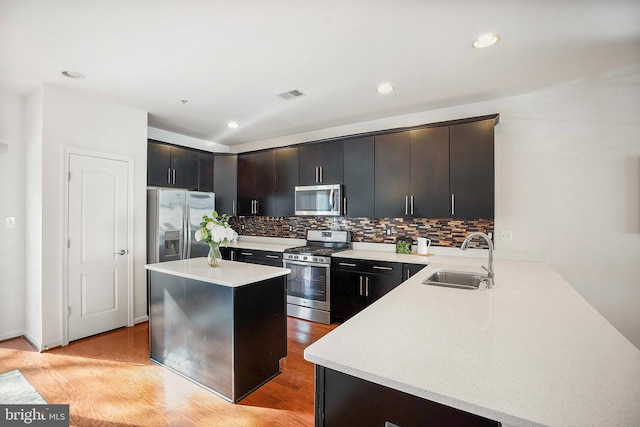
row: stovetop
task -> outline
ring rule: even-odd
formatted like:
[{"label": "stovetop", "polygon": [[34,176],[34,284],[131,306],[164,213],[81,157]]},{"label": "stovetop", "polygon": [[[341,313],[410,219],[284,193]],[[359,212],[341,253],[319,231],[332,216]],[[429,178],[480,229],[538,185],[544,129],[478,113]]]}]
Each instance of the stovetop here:
[{"label": "stovetop", "polygon": [[340,231],[330,230],[307,230],[307,245],[303,246],[286,249],[283,256],[284,260],[292,260],[330,264],[330,260],[331,254],[350,249],[350,232],[341,230]]}]

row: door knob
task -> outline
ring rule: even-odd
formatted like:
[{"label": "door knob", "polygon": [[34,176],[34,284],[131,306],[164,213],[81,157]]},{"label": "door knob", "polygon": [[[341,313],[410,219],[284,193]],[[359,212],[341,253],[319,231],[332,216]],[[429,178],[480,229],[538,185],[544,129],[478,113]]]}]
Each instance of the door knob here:
[{"label": "door knob", "polygon": [[118,252],[113,254],[121,255],[125,255],[126,251],[124,250],[125,249],[121,250]]}]

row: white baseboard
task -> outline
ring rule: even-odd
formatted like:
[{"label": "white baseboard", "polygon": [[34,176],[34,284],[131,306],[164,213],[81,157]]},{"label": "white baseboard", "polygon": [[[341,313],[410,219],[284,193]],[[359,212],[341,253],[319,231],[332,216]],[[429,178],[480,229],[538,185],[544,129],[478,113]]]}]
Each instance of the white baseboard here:
[{"label": "white baseboard", "polygon": [[24,331],[22,330],[14,330],[16,331],[12,331],[4,333],[0,335],[0,341],[2,341],[10,339],[19,337],[24,335]]},{"label": "white baseboard", "polygon": [[136,324],[146,322],[149,320],[148,316],[142,316],[134,319],[134,324]]}]

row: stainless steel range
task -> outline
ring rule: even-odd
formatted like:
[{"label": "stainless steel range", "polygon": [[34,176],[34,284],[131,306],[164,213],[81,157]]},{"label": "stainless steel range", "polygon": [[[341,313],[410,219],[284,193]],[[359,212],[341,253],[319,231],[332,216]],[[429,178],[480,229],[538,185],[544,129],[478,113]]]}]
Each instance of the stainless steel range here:
[{"label": "stainless steel range", "polygon": [[337,252],[346,250],[350,248],[351,235],[349,231],[337,230],[307,230],[307,246],[291,248],[284,251],[283,258],[283,264],[285,268],[289,268],[291,272],[287,277],[287,314],[291,316],[326,324],[330,324],[331,320],[330,312],[331,306],[330,296],[331,292],[331,254]]}]

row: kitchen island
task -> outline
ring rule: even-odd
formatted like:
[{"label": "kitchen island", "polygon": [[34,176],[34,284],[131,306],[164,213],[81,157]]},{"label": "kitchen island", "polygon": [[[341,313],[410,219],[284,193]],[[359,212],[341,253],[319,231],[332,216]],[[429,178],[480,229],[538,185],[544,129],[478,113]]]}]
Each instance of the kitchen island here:
[{"label": "kitchen island", "polygon": [[[640,351],[630,343],[549,266],[543,263],[495,260],[495,284],[492,289],[464,290],[424,285],[422,281],[434,271],[445,269],[483,273],[479,265],[486,265],[486,259],[462,258],[437,255],[429,258],[429,265],[379,300],[306,349],[304,358],[316,364],[316,426],[349,425],[399,425],[491,425],[494,420],[505,426],[640,426]],[[460,414],[479,416],[474,422],[446,422],[447,416],[455,417]],[[454,413],[443,412],[443,418],[428,418],[432,413],[441,414],[440,408],[454,408]],[[344,256],[365,255],[353,250]],[[378,253],[371,255],[377,259],[386,255]]]},{"label": "kitchen island", "polygon": [[152,360],[198,383],[230,401],[235,403],[280,373],[280,361],[287,353],[286,310],[286,275],[290,270],[283,268],[226,261],[216,268],[209,267],[205,257],[145,265],[148,275],[150,354]]}]

